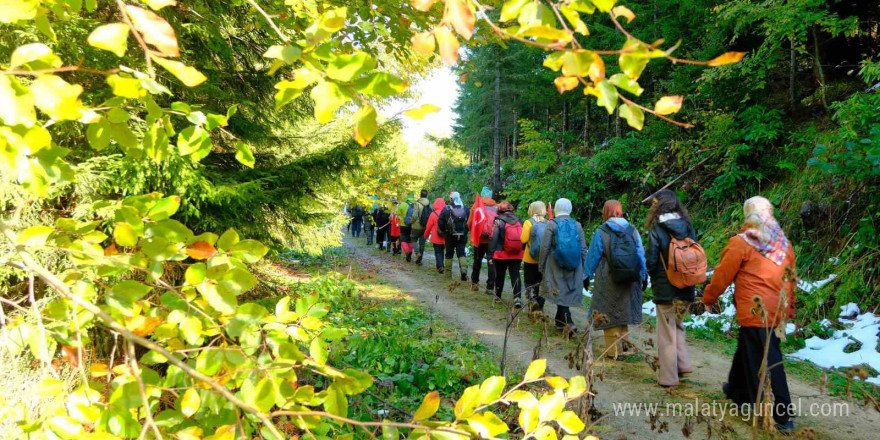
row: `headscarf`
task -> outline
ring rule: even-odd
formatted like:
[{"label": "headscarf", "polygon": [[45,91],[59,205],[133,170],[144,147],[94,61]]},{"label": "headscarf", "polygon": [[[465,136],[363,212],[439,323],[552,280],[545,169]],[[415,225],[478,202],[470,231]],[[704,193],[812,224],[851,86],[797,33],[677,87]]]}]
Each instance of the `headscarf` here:
[{"label": "headscarf", "polygon": [[555,203],[554,207],[554,211],[556,216],[570,215],[572,208],[572,204],[570,200],[565,198],[559,198]]},{"label": "headscarf", "polygon": [[790,245],[788,240],[774,216],[772,203],[764,197],[757,196],[746,200],[743,207],[745,219],[742,231],[739,235],[750,245],[760,252],[764,256],[778,265],[782,265],[786,257]]},{"label": "headscarf", "polygon": [[611,218],[618,217],[623,217],[622,204],[617,200],[609,200],[604,203],[603,209],[603,221],[606,221]]},{"label": "headscarf", "polygon": [[499,215],[504,213],[513,212],[515,209],[513,205],[508,202],[504,201],[506,202],[502,202],[498,205],[497,212]]},{"label": "headscarf", "polygon": [[406,197],[406,201],[411,203],[415,201],[415,197],[413,193],[408,193]]},{"label": "headscarf", "polygon": [[530,204],[528,210],[529,216],[537,220],[542,221],[547,216],[547,212],[546,205],[541,201],[535,201]]},{"label": "headscarf", "polygon": [[452,201],[454,206],[463,207],[463,202],[461,198],[461,195],[457,192],[453,191],[450,195],[450,197]]},{"label": "headscarf", "polygon": [[492,198],[493,196],[493,192],[489,187],[485,186],[484,186],[481,191],[480,195],[483,197],[487,197]]}]

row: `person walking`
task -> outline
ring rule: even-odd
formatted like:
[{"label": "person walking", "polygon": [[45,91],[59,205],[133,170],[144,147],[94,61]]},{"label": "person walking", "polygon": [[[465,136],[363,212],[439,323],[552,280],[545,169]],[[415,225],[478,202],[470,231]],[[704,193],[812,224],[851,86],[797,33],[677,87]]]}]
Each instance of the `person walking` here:
[{"label": "person walking", "polygon": [[745,201],[743,210],[745,219],[741,232],[729,239],[702,298],[703,304],[710,307],[716,304],[720,296],[732,282],[735,286],[734,297],[738,321],[740,325],[738,340],[727,382],[721,386],[726,396],[738,404],[756,404],[759,399],[760,373],[763,366],[767,365],[773,397],[773,417],[780,431],[794,430],[791,401],[780,346],[780,339],[773,330],[778,327],[785,328],[785,321],[795,317],[796,257],[792,246],[775,217],[772,203],[764,197],[754,197]]},{"label": "person walking", "polygon": [[387,208],[384,204],[380,204],[374,216],[374,220],[377,226],[377,235],[376,240],[379,250],[384,250],[388,246],[390,223],[390,216]]},{"label": "person walking", "polygon": [[415,264],[421,266],[426,242],[425,234],[427,222],[431,213],[430,202],[428,199],[428,191],[423,189],[420,193],[420,197],[412,206],[411,212],[407,215],[410,217],[411,235],[413,239],[413,251],[416,256]]},{"label": "person walking", "polygon": [[366,213],[364,209],[361,205],[357,204],[351,211],[351,233],[353,237],[359,237],[362,229],[363,222],[363,218]]},{"label": "person walking", "polygon": [[589,285],[589,279],[595,277],[590,314],[594,316],[594,311],[605,318],[594,324],[594,328],[604,331],[605,347],[606,356],[615,360],[626,353],[624,339],[628,332],[628,325],[637,325],[641,323],[643,289],[647,282],[647,275],[644,249],[639,232],[623,218],[622,204],[616,200],[607,200],[603,208],[603,223],[593,234],[587,255],[584,274],[584,286]]},{"label": "person walking", "polygon": [[502,202],[498,207],[498,214],[494,222],[494,231],[489,247],[490,262],[494,264],[496,277],[494,282],[495,292],[495,301],[500,303],[504,285],[505,273],[508,273],[513,290],[514,306],[517,310],[522,307],[522,290],[520,272],[524,251],[521,239],[522,233],[522,224],[519,219],[514,213],[515,207],[507,202]]},{"label": "person walking", "polygon": [[377,206],[378,205],[374,204],[373,209],[370,213],[366,213],[363,218],[364,218],[364,230],[366,237],[366,244],[369,246],[373,244],[374,237],[375,233],[375,228],[374,213]]},{"label": "person walking", "polygon": [[412,261],[411,216],[415,199],[413,194],[409,192],[404,202],[399,205],[396,211],[400,220],[400,242],[403,253],[407,262]]},{"label": "person walking", "polygon": [[434,250],[435,264],[438,273],[443,274],[445,269],[444,262],[444,254],[445,238],[439,227],[439,216],[446,206],[445,201],[441,198],[437,198],[433,204],[433,210],[430,214],[426,224],[426,228],[424,234],[424,238],[429,238]]},{"label": "person walking", "polygon": [[478,291],[483,260],[487,260],[487,280],[485,292],[487,295],[493,293],[495,289],[494,285],[496,273],[489,251],[489,245],[494,229],[494,220],[497,215],[497,202],[492,198],[493,194],[492,190],[484,186],[479,196],[481,204],[476,203],[469,213],[468,222],[468,228],[471,232],[474,245],[474,261],[471,276],[471,287],[473,291]]},{"label": "person walking", "polygon": [[389,244],[388,252],[391,252],[393,257],[400,253],[400,225],[401,219],[397,216],[398,207],[395,199],[395,206],[390,215]]},{"label": "person walking", "polygon": [[573,336],[578,331],[571,317],[570,307],[581,306],[583,295],[584,266],[587,255],[587,248],[582,225],[571,217],[572,205],[569,199],[562,198],[557,200],[554,207],[557,217],[547,223],[541,242],[539,257],[539,270],[543,277],[544,293],[546,300],[556,305],[555,326],[557,330],[565,332],[565,336]]},{"label": "person walking", "polygon": [[[696,233],[688,213],[673,191],[665,189],[655,194],[646,224],[649,234],[649,243],[646,252],[646,264],[652,287],[657,318],[657,345],[659,366],[658,375],[658,383],[663,387],[678,386],[680,378],[692,373],[692,365],[686,347],[686,336],[683,318],[695,297],[696,288],[692,285],[681,287],[674,285],[667,274],[667,268],[675,266],[676,253],[687,250],[688,243],[696,244]],[[705,265],[705,252],[702,260]]]},{"label": "person walking", "polygon": [[546,217],[547,213],[546,205],[540,201],[530,203],[528,210],[529,217],[523,224],[521,240],[525,247],[523,259],[523,271],[526,296],[530,306],[530,311],[543,311],[545,301],[540,295],[540,285],[542,278],[539,268],[539,260],[542,237],[547,225]]},{"label": "person walking", "polygon": [[452,273],[453,259],[456,258],[458,263],[461,281],[465,282],[468,280],[466,267],[464,262],[468,231],[467,220],[469,213],[468,208],[464,206],[461,196],[458,192],[454,191],[450,193],[450,204],[445,207],[441,212],[438,220],[439,230],[444,234],[445,246],[445,270],[448,274],[449,278],[453,277]]}]

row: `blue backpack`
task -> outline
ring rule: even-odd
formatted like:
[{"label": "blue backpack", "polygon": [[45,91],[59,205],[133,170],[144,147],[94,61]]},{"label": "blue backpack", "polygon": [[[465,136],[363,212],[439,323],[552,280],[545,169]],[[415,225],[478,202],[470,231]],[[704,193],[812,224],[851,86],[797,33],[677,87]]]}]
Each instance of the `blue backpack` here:
[{"label": "blue backpack", "polygon": [[539,258],[542,239],[547,223],[546,221],[535,223],[533,220],[529,238],[529,254],[533,259],[538,260]]},{"label": "blue backpack", "polygon": [[575,271],[582,263],[581,257],[582,251],[581,242],[576,221],[569,219],[561,220],[553,219],[557,226],[556,237],[556,247],[553,252],[553,256],[556,262],[563,270],[570,271]]}]

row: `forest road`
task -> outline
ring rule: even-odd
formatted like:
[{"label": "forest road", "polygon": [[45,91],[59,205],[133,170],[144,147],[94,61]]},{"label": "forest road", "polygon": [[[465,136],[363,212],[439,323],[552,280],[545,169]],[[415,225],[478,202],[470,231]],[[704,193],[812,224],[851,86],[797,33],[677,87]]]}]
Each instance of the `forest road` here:
[{"label": "forest road", "polygon": [[[705,341],[689,340],[688,347],[695,371],[678,388],[664,389],[656,383],[656,372],[643,360],[617,361],[598,361],[594,370],[602,378],[595,384],[596,396],[594,403],[603,416],[594,425],[601,439],[690,439],[722,438],[720,413],[711,423],[711,437],[704,422],[690,428],[690,437],[685,436],[683,427],[694,418],[682,413],[688,408],[721,412],[720,405],[730,405],[721,392],[721,383],[726,380],[731,360],[729,356],[709,348]],[[512,291],[509,284],[505,285],[502,304],[493,303],[492,296],[470,290],[470,283],[461,283],[452,290],[449,278],[436,272],[430,243],[426,250],[423,268],[407,262],[400,256],[394,256],[365,245],[363,239],[346,238],[345,244],[360,267],[375,272],[378,278],[395,286],[452,324],[475,335],[485,344],[498,349],[498,362],[504,342]],[[855,401],[847,401],[823,395],[817,387],[794,379],[789,374],[789,385],[793,402],[801,407],[800,414],[794,421],[800,432],[789,438],[841,439],[880,439],[880,413]],[[507,342],[507,360],[509,371],[523,372],[532,359],[543,332],[539,324],[531,322],[524,311],[511,330]],[[565,355],[575,349],[576,342],[564,340],[550,323],[547,341],[541,348],[541,356],[547,359],[548,372],[565,378],[584,373],[570,367]],[[729,413],[723,418],[723,423],[733,429],[726,438],[751,438],[750,424]],[[653,431],[647,413],[649,404],[658,404],[658,427],[665,422],[668,430],[664,432]],[[641,327],[631,327],[631,335],[637,344],[654,337]],[[586,308],[574,308],[572,314],[578,328],[584,329],[586,324]],[[594,343],[594,354],[599,355],[604,349],[602,339],[598,334],[598,342]],[[552,317],[556,306],[547,302],[544,312]],[[821,416],[823,411],[838,411],[838,416]],[[614,411],[627,404],[632,411]],[[453,273],[458,277],[457,262]],[[647,349],[656,355],[656,348]]]}]

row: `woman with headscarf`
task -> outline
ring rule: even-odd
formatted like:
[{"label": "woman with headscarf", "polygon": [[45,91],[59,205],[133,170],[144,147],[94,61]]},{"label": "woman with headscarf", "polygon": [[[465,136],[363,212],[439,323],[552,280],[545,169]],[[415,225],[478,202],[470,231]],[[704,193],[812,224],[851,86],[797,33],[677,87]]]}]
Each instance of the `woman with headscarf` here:
[{"label": "woman with headscarf", "polygon": [[794,317],[796,279],[795,274],[796,261],[792,246],[775,218],[771,202],[762,197],[752,197],[744,203],[744,224],[740,233],[730,238],[702,299],[705,306],[712,306],[731,283],[735,284],[734,299],[740,326],[737,347],[727,381],[722,387],[726,396],[738,404],[752,404],[758,402],[759,375],[764,359],[764,353],[769,337],[769,348],[765,365],[769,366],[769,377],[774,398],[773,416],[780,430],[792,430],[791,411],[791,402],[780,349],[780,340],[772,329],[784,326],[785,321]]},{"label": "woman with headscarf", "polygon": [[600,314],[604,318],[594,324],[594,328],[604,331],[605,351],[607,357],[616,359],[624,353],[624,340],[628,332],[628,326],[641,324],[642,317],[642,304],[643,290],[647,277],[644,248],[639,232],[623,218],[622,204],[616,200],[607,200],[603,207],[603,224],[596,229],[592,237],[586,259],[583,285],[588,287],[590,278],[595,278],[595,284],[592,290],[591,316],[595,316],[593,312]]},{"label": "woman with headscarf", "polygon": [[648,217],[649,243],[646,255],[647,268],[650,276],[657,312],[657,344],[659,367],[658,383],[663,387],[678,386],[680,378],[692,372],[691,362],[687,352],[685,328],[683,323],[684,313],[694,300],[696,288],[692,286],[681,288],[675,286],[669,281],[666,271],[666,263],[672,259],[669,249],[673,237],[678,240],[689,239],[696,241],[696,233],[688,213],[673,191],[664,188],[655,195]]},{"label": "woman with headscarf", "polygon": [[[562,198],[556,201],[554,208],[556,216],[552,221],[548,222],[542,238],[539,259],[539,270],[543,277],[545,299],[556,305],[555,326],[558,331],[568,331],[568,337],[578,332],[571,316],[570,307],[581,306],[583,295],[584,264],[587,254],[587,249],[584,232],[581,224],[571,217],[572,205],[570,200]],[[565,249],[578,254],[573,256],[576,261],[566,262],[557,260],[557,256],[562,257],[562,252],[556,253],[560,249]]]},{"label": "woman with headscarf", "polygon": [[445,259],[444,266],[449,278],[453,277],[452,273],[453,257],[457,257],[461,281],[466,282],[468,279],[465,265],[463,261],[465,254],[465,248],[467,241],[468,226],[467,221],[469,210],[464,206],[461,196],[458,192],[454,191],[450,193],[450,204],[446,206],[440,214],[438,220],[440,233],[444,234],[445,244]]},{"label": "woman with headscarf", "polygon": [[[539,268],[540,247],[543,234],[536,232],[546,230],[546,223],[547,209],[545,203],[540,201],[535,201],[530,204],[528,210],[529,219],[524,222],[521,240],[524,244],[525,248],[523,259],[523,264],[524,282],[526,289],[526,295],[530,303],[530,307],[532,311],[543,311],[544,299],[540,295],[540,285],[542,278]],[[536,242],[532,243],[531,238],[534,229],[536,233]]]},{"label": "woman with headscarf", "polygon": [[[491,253],[489,253],[489,245],[490,237],[486,237],[481,234],[479,238],[479,245],[474,248],[474,261],[470,279],[472,291],[478,291],[483,260],[487,259],[487,280],[485,292],[488,295],[494,293],[495,269],[491,259]],[[494,219],[497,213],[497,203],[493,198],[493,191],[487,187],[483,187],[479,196],[484,207],[483,209],[487,219],[488,218]],[[468,219],[468,227],[470,230],[476,221],[475,214],[479,212],[475,201],[475,206],[471,208]]]},{"label": "woman with headscarf", "polygon": [[430,215],[425,229],[423,237],[430,240],[433,246],[435,259],[435,263],[438,273],[444,274],[444,256],[445,238],[439,227],[438,219],[440,214],[446,206],[446,204],[443,198],[437,198],[433,204],[433,210]]},{"label": "woman with headscarf", "polygon": [[500,303],[504,285],[505,272],[509,273],[510,280],[513,290],[514,308],[522,308],[520,268],[523,256],[523,249],[521,239],[522,225],[519,219],[514,213],[515,208],[509,202],[502,202],[498,207],[498,215],[494,222],[494,232],[489,246],[490,264],[494,264],[496,277],[494,284],[495,288],[495,301]]}]

